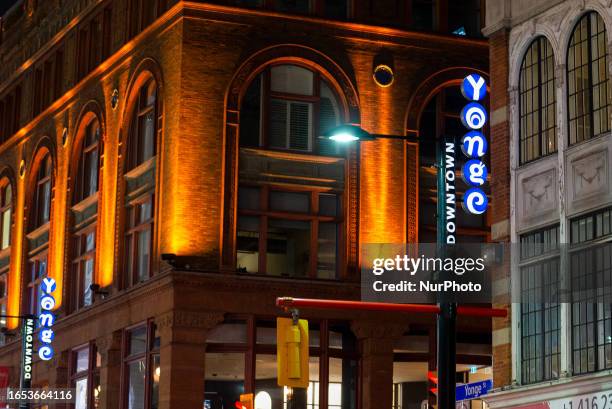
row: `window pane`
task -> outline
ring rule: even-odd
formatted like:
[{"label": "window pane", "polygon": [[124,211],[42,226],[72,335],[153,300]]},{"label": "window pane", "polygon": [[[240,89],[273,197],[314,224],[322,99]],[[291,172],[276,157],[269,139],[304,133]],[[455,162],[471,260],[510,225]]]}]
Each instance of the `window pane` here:
[{"label": "window pane", "polygon": [[338,250],[337,247],[337,235],[338,227],[336,223],[320,223],[319,226],[318,249],[317,272],[317,277],[331,279],[336,278],[337,265],[336,264]]},{"label": "window pane", "polygon": [[[304,95],[313,95],[314,74],[309,70],[298,66],[290,65],[282,65],[280,66],[275,66],[271,68],[271,91],[276,92]],[[307,3],[307,1],[295,0],[291,0],[300,3]]]},{"label": "window pane", "polygon": [[243,353],[206,353],[205,370],[205,398],[204,407],[213,409],[218,408],[230,408],[235,407],[234,403],[239,400],[240,394],[244,394],[245,357]]},{"label": "window pane", "polygon": [[287,121],[288,107],[287,102],[280,100],[272,99],[270,102],[270,129],[268,137],[268,146],[275,148],[287,148]]},{"label": "window pane", "polygon": [[293,213],[310,213],[310,193],[285,192],[283,191],[270,191],[270,203],[269,205],[271,210],[292,212]]},{"label": "window pane", "polygon": [[76,350],[75,369],[75,373],[80,373],[80,372],[88,370],[89,366],[89,348],[84,348],[77,351]]},{"label": "window pane", "polygon": [[129,374],[128,383],[128,409],[144,409],[145,378],[146,371],[144,359],[128,364],[128,370]]},{"label": "window pane", "polygon": [[253,217],[239,216],[238,220],[237,239],[237,269],[241,270],[244,269],[244,272],[258,272],[259,248],[259,217]]},{"label": "window pane", "polygon": [[149,276],[150,249],[151,245],[151,233],[150,229],[142,231],[138,234],[137,266],[140,281],[145,281]]},{"label": "window pane", "polygon": [[150,409],[157,409],[159,406],[159,385],[161,372],[160,363],[160,355],[155,353],[152,357],[152,378],[150,402]]},{"label": "window pane", "polygon": [[129,354],[132,355],[146,352],[147,327],[140,327],[135,329],[134,329],[129,332]]},{"label": "window pane", "polygon": [[88,378],[83,378],[77,380],[75,384],[76,391],[75,392],[75,409],[88,409],[87,400],[87,384]]},{"label": "window pane", "polygon": [[98,150],[94,149],[86,154],[85,159],[84,171],[85,173],[84,177],[85,181],[83,196],[83,198],[87,198],[97,192],[98,188]]},{"label": "window pane", "polygon": [[42,197],[41,212],[42,210],[41,219],[41,225],[49,221],[50,213],[50,206],[51,184],[48,180],[42,187]]},{"label": "window pane", "polygon": [[3,249],[7,248],[10,244],[11,214],[11,209],[9,208],[2,213],[2,229],[1,248]]},{"label": "window pane", "polygon": [[142,119],[143,123],[141,124],[141,128],[143,133],[142,138],[142,144],[141,148],[142,156],[142,162],[146,161],[154,155],[154,145],[155,137],[154,133],[155,125],[154,110],[150,110]]},{"label": "window pane", "polygon": [[258,147],[260,143],[261,101],[261,74],[250,84],[242,100],[240,112],[240,147]]},{"label": "window pane", "polygon": [[240,186],[238,193],[238,208],[243,209],[258,210],[260,207],[260,193],[261,189],[253,187]]},{"label": "window pane", "polygon": [[319,214],[325,216],[335,216],[339,215],[339,203],[338,196],[333,194],[319,194]]},{"label": "window pane", "polygon": [[93,293],[91,289],[91,285],[93,284],[93,276],[94,260],[90,258],[84,262],[83,291],[83,306],[88,306],[92,304],[93,300]]},{"label": "window pane", "polygon": [[142,204],[138,205],[139,214],[138,215],[138,223],[142,223],[152,218],[152,202],[151,198],[148,198],[147,201],[143,202]]},{"label": "window pane", "polygon": [[306,276],[309,269],[310,249],[310,223],[303,221],[269,219],[266,261],[267,273],[273,275],[282,275],[296,277],[301,277]]},{"label": "window pane", "polygon": [[311,150],[312,130],[312,104],[300,102],[291,102],[290,107],[289,148],[299,150]]},{"label": "window pane", "polygon": [[9,184],[5,187],[4,192],[4,197],[2,205],[2,207],[8,206],[11,204],[12,196],[12,188],[10,184]]}]

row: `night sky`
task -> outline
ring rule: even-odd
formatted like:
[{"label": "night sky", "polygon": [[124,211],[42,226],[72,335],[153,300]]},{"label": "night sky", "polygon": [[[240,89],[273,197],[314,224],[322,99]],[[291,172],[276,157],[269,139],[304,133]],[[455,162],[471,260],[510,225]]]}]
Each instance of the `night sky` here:
[{"label": "night sky", "polygon": [[0,16],[1,16],[16,3],[17,3],[18,0],[0,0]]}]

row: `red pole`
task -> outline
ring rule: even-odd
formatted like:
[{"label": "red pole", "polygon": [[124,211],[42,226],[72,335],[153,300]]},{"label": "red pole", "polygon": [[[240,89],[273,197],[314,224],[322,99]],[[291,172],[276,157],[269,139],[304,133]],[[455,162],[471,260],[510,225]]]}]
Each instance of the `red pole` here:
[{"label": "red pole", "polygon": [[[339,309],[344,310],[358,310],[377,311],[396,312],[430,313],[437,314],[441,311],[437,305],[425,304],[402,304],[337,300],[315,299],[309,299],[285,297],[280,297],[276,299],[276,306],[283,308],[296,308],[300,307],[309,308]],[[464,315],[485,317],[505,317],[508,312],[504,309],[498,309],[478,307],[464,307],[458,307],[458,315]]]}]

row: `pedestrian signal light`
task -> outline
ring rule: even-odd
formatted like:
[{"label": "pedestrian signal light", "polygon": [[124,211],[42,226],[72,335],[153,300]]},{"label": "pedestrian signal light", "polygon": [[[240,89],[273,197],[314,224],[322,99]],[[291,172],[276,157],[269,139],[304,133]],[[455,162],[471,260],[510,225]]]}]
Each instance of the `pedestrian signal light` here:
[{"label": "pedestrian signal light", "polygon": [[301,320],[286,318],[277,318],[277,377],[278,385],[296,388],[307,388],[309,383],[309,349],[308,326],[307,320]]}]

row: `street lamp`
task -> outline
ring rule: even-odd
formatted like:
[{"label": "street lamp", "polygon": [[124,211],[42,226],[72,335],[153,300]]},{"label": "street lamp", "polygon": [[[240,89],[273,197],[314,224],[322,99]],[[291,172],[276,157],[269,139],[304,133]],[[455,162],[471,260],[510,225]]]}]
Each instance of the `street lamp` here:
[{"label": "street lamp", "polygon": [[435,143],[432,141],[423,141],[418,138],[411,136],[392,135],[382,134],[372,134],[365,130],[359,126],[351,124],[344,124],[333,128],[323,133],[320,137],[322,138],[341,143],[356,142],[373,141],[377,139],[391,139],[404,140],[411,143]]},{"label": "street lamp", "polygon": [[[442,150],[444,146],[451,144],[451,153],[454,157],[455,137],[442,137],[440,141],[429,139],[422,139],[410,136],[371,134],[358,126],[349,124],[338,126],[324,133],[322,137],[339,143],[373,141],[377,139],[396,139],[420,145],[436,145],[437,189],[437,207],[438,244],[441,258],[446,252],[444,247],[447,243],[447,220],[446,216],[447,196],[444,192],[449,190],[449,184],[445,174],[447,170],[452,173],[452,194],[455,195],[454,174],[454,160],[450,162],[450,167],[447,167],[446,154]],[[439,408],[444,409],[453,409],[455,405],[455,393],[456,383],[455,379],[456,363],[456,316],[457,308],[456,303],[447,301],[442,296],[439,300],[439,311],[437,319],[437,348],[438,392]],[[452,199],[451,204],[454,210],[455,203]]]}]

